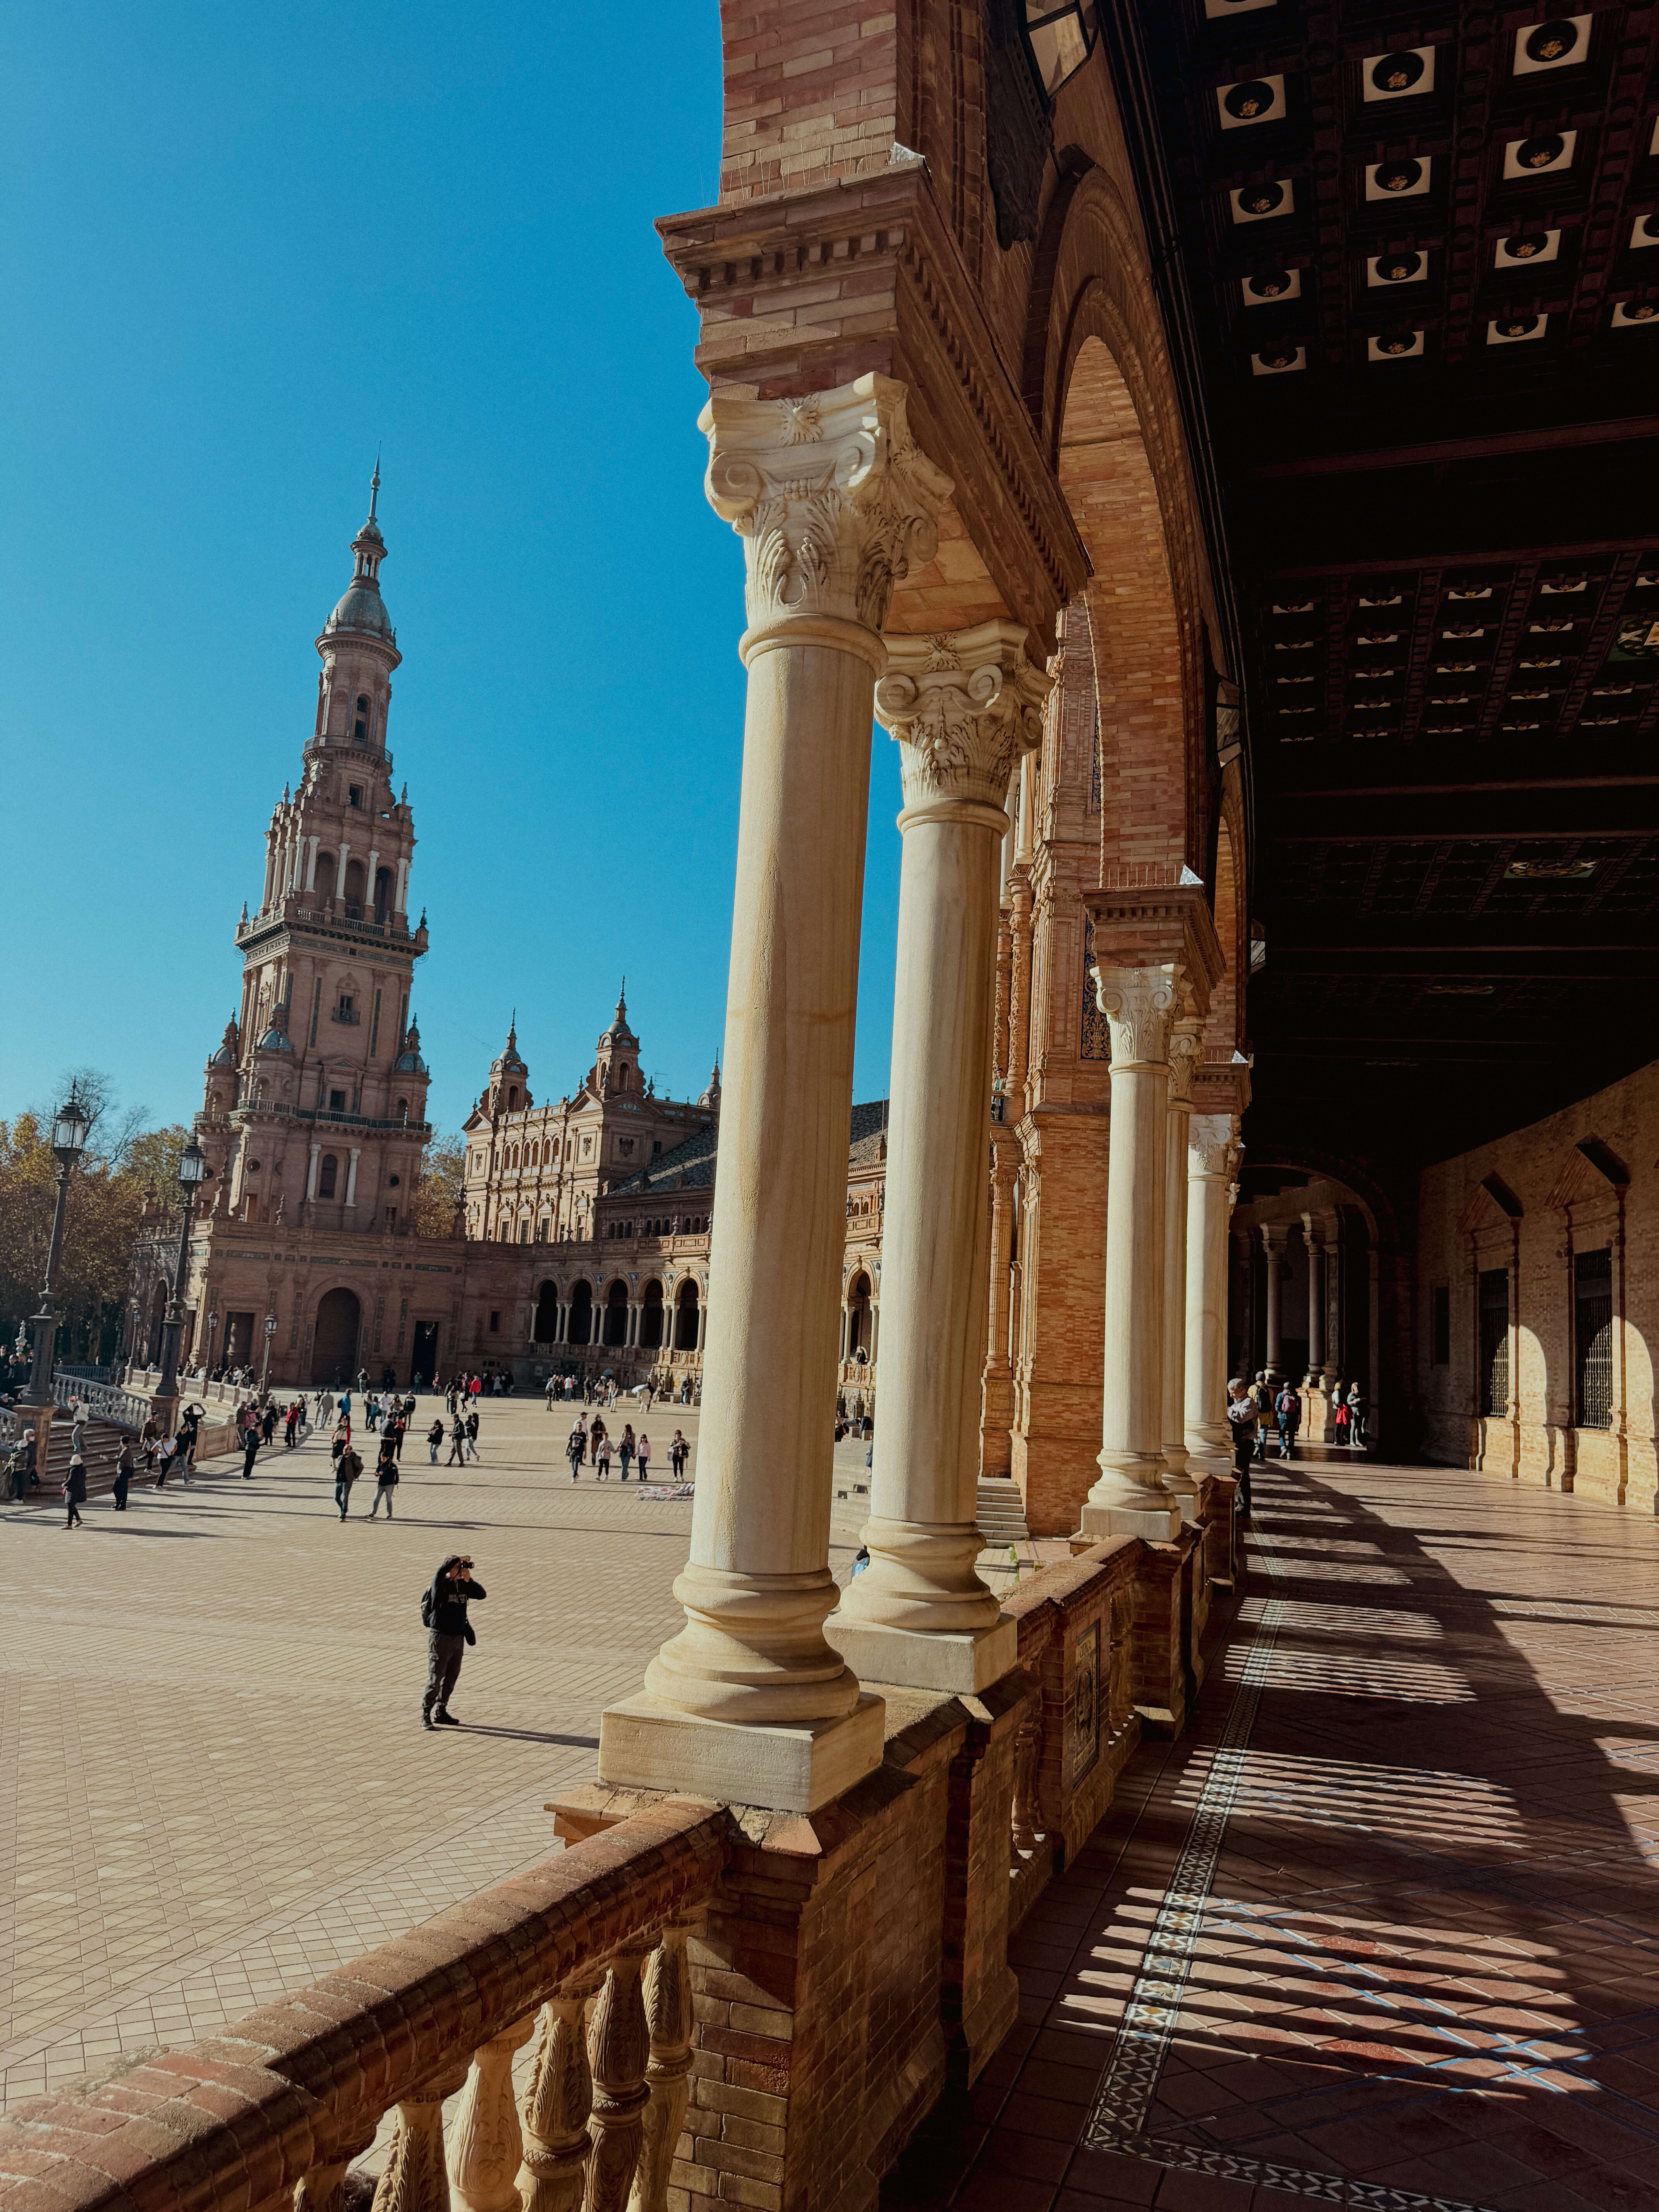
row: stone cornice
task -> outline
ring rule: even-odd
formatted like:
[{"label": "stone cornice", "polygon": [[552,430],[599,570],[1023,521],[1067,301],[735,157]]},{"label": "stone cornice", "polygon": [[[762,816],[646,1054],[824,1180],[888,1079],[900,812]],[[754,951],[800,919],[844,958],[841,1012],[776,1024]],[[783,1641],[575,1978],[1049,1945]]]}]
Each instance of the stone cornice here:
[{"label": "stone cornice", "polygon": [[665,217],[657,226],[666,254],[702,317],[696,362],[714,391],[726,386],[767,398],[800,395],[876,370],[907,385],[911,432],[925,453],[948,458],[956,484],[954,506],[1009,615],[1027,626],[1042,651],[1053,647],[1056,611],[1079,591],[1090,571],[1087,556],[1012,375],[1001,360],[950,226],[938,208],[925,165],[915,162],[869,178]]},{"label": "stone cornice", "polygon": [[[1197,1013],[1207,1013],[1211,995],[1226,971],[1203,884],[1118,881],[1080,891],[1081,902],[1094,920],[1096,955],[1101,965],[1122,968],[1172,963],[1180,968]],[[1143,873],[1140,870],[1109,871],[1112,876],[1129,877]]]}]

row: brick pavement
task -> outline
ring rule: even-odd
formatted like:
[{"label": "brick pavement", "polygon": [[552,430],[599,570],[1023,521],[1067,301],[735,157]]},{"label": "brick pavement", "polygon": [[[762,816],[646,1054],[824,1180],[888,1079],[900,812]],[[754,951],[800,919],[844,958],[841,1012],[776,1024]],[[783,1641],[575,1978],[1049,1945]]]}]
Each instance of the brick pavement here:
[{"label": "brick pavement", "polygon": [[[0,2093],[9,2104],[137,2048],[205,2033],[556,1848],[544,1804],[558,1788],[590,1778],[601,1708],[636,1686],[644,1662],[682,1619],[670,1588],[687,1550],[690,1504],[643,1501],[617,1481],[571,1485],[560,1449],[570,1417],[526,1400],[485,1402],[480,1467],[432,1468],[418,1440],[406,1445],[394,1524],[366,1522],[373,1482],[358,1485],[350,1522],[337,1522],[325,1444],[264,1455],[253,1480],[241,1482],[239,1457],[210,1462],[192,1488],[135,1489],[125,1516],[94,1498],[81,1533],[66,1532],[55,1502],[0,1508],[12,1589],[0,1699],[0,1794],[15,1808],[0,1964]],[[488,1593],[455,1698],[464,1729],[428,1734],[417,1723],[425,1656],[418,1595],[444,1553],[471,1549]],[[696,1413],[667,1407],[647,1421],[660,1469],[676,1425],[695,1440]]]},{"label": "brick pavement", "polygon": [[886,2212],[1091,2212],[1116,2203],[1177,2212],[1261,2212],[1307,2200],[1398,2212],[1420,2205],[1547,2212],[1650,2212],[1659,2206],[1659,1529],[1627,1514],[1452,1469],[1275,1466],[1258,1473],[1249,1583],[1235,1640],[1206,1686],[1196,1728],[1177,1744],[1146,1746],[1088,1850],[1039,1902],[1016,1942],[1024,2015],[971,2097],[940,2112],[882,2195]]}]

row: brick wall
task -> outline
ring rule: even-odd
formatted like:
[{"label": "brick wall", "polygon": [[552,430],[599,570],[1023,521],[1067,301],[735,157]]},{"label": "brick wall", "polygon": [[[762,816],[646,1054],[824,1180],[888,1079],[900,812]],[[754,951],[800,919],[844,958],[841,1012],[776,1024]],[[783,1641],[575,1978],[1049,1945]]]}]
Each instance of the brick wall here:
[{"label": "brick wall", "polygon": [[[1424,1452],[1432,1462],[1468,1466],[1648,1512],[1659,1510],[1654,1418],[1654,1350],[1659,1344],[1659,1062],[1551,1117],[1425,1170],[1420,1179],[1414,1342]],[[1608,1400],[1605,1426],[1581,1422],[1581,1357],[1590,1350],[1574,1293],[1576,1257],[1607,1253],[1612,1310],[1603,1370]],[[1502,1409],[1481,1410],[1478,1278],[1501,1272],[1508,1278],[1508,1393]],[[1444,1340],[1436,1345],[1436,1291],[1443,1294]]]}]

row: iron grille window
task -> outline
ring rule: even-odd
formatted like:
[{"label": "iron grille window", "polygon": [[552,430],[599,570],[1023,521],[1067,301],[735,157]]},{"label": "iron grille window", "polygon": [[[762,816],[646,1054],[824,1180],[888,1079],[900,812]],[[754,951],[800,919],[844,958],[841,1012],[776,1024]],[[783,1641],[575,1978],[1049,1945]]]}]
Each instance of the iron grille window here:
[{"label": "iron grille window", "polygon": [[1431,1359],[1432,1364],[1445,1365],[1450,1363],[1450,1324],[1449,1285],[1435,1285],[1432,1290]]},{"label": "iron grille window", "polygon": [[1479,1280],[1479,1314],[1480,1358],[1481,1414],[1501,1417],[1507,1412],[1509,1395],[1509,1272],[1506,1267],[1481,1271]]},{"label": "iron grille window", "polygon": [[1610,1249],[1574,1255],[1574,1273],[1577,1421],[1581,1429],[1607,1429],[1612,1424],[1613,1341],[1612,1254]]}]

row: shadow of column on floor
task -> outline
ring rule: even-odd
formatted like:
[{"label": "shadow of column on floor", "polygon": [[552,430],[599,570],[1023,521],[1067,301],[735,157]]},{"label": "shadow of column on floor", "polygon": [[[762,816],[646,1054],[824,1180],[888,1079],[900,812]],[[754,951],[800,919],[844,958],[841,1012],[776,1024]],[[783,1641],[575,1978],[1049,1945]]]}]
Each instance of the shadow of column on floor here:
[{"label": "shadow of column on floor", "polygon": [[1044,2212],[1095,2202],[1284,2205],[1294,2196],[1372,2206],[1514,2204],[1553,2212],[1659,2206],[1658,1726],[1647,1655],[1659,1614],[1653,1535],[1588,1510],[1441,1469],[1303,1468],[1258,1471],[1249,1590],[1225,1662],[1206,1684],[1195,1728],[1178,1744],[1143,1747],[1089,1848],[1035,1907],[1012,1952],[1024,1989],[1023,2018],[972,2093],[940,2107],[881,2192],[883,2212]]}]

